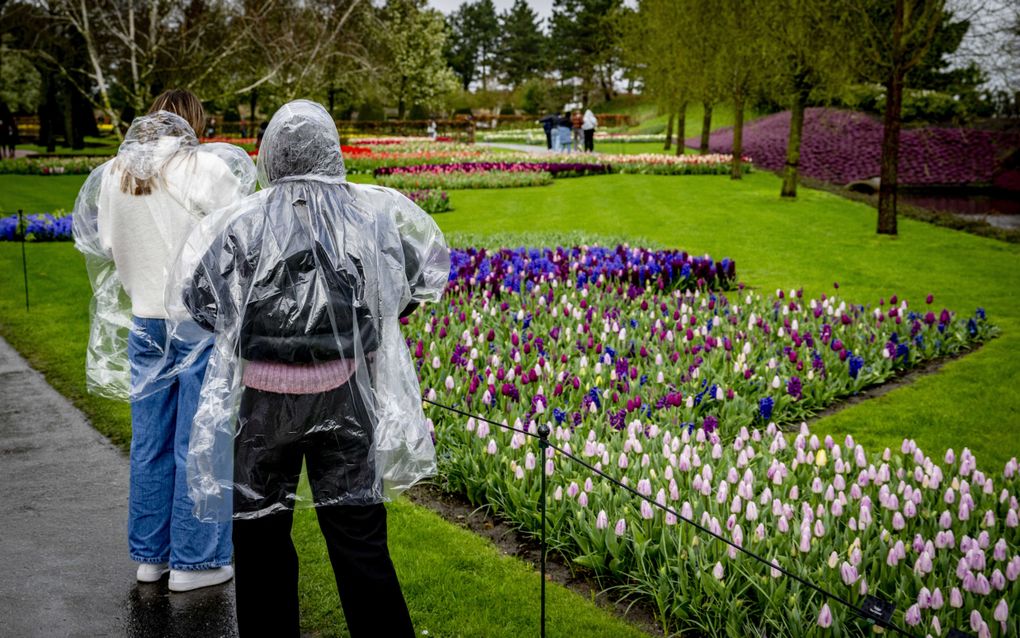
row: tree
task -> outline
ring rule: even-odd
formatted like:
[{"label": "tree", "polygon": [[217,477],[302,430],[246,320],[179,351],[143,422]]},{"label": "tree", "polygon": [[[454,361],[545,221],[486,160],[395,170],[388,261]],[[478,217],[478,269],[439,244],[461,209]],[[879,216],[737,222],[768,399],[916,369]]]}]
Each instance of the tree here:
[{"label": "tree", "polygon": [[857,58],[862,76],[866,79],[882,83],[885,90],[877,233],[897,235],[897,197],[899,152],[903,93],[907,74],[922,62],[935,39],[946,12],[946,0],[841,0],[849,14],[858,21]]},{"label": "tree", "polygon": [[854,26],[847,23],[844,16],[829,3],[819,3],[812,0],[773,0],[762,15],[770,36],[762,41],[765,47],[765,64],[771,72],[765,80],[768,93],[789,108],[791,115],[781,197],[795,197],[799,174],[799,161],[805,110],[810,100],[833,94],[838,91],[850,81],[851,70],[846,52],[852,45]]},{"label": "tree", "polygon": [[624,24],[625,61],[630,63],[643,82],[646,93],[654,97],[660,111],[668,113],[665,149],[671,149],[675,118],[677,121],[677,155],[683,154],[687,104],[691,94],[691,80],[696,70],[691,67],[692,58],[689,51],[687,33],[698,26],[689,22],[689,3],[678,0],[640,0],[636,12],[629,14]]},{"label": "tree", "polygon": [[499,46],[500,34],[500,22],[492,0],[474,0],[474,2],[466,2],[450,15],[448,20],[449,34],[444,53],[450,66],[460,79],[461,85],[466,92],[475,79],[480,79],[483,91],[488,89],[488,82],[492,74]]},{"label": "tree", "polygon": [[614,97],[613,78],[620,63],[623,7],[622,0],[554,0],[551,22],[550,51],[562,80],[576,78],[580,80],[582,102],[587,106],[592,91],[598,86],[607,102]]},{"label": "tree", "polygon": [[742,0],[718,0],[717,7],[721,42],[727,43],[715,60],[714,68],[709,71],[717,77],[720,88],[727,93],[732,101],[734,114],[731,179],[742,179],[742,141],[744,114],[746,103],[759,84],[762,71],[761,62],[766,36],[760,13],[762,9],[758,3],[747,3]]},{"label": "tree", "polygon": [[425,8],[425,0],[389,0],[381,12],[381,20],[389,36],[386,41],[387,57],[384,74],[384,84],[393,100],[398,103],[398,117],[402,119],[410,106],[416,104],[431,108],[438,107],[444,96],[456,88],[457,80],[453,73],[447,66],[442,54],[447,36],[445,22],[439,12]]},{"label": "tree", "polygon": [[536,76],[547,67],[544,57],[546,40],[541,31],[538,17],[525,0],[515,0],[513,6],[506,12],[500,15],[500,29],[502,34],[499,43],[499,59],[496,66],[501,75],[501,80],[515,89],[526,80]]}]

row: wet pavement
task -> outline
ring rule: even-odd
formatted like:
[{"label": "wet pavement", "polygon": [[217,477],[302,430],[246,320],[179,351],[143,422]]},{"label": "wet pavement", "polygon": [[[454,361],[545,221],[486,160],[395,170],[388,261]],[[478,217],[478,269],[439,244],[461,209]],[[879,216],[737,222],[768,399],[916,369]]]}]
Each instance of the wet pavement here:
[{"label": "wet pavement", "polygon": [[126,537],[128,462],[124,455],[88,424],[84,416],[52,388],[6,342],[0,339],[0,600],[0,635],[15,637],[89,637],[112,636],[185,638],[236,636],[232,585],[170,595],[165,581],[144,586],[134,581],[135,564],[128,558]]}]

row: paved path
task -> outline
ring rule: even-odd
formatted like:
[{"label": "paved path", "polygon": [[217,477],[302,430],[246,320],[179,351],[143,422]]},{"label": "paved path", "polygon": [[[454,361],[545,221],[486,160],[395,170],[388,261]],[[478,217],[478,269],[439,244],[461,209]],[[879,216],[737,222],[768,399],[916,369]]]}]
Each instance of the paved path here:
[{"label": "paved path", "polygon": [[126,516],[129,465],[123,454],[90,426],[83,415],[44,381],[4,340],[0,339],[0,635],[14,638],[79,636],[188,637],[235,636],[232,586],[169,595],[165,580],[155,585],[140,585],[134,581],[135,564],[127,557]]},{"label": "paved path", "polygon": [[489,142],[478,142],[474,145],[482,147],[498,148],[535,154],[551,154],[552,151],[542,146],[503,143]]}]

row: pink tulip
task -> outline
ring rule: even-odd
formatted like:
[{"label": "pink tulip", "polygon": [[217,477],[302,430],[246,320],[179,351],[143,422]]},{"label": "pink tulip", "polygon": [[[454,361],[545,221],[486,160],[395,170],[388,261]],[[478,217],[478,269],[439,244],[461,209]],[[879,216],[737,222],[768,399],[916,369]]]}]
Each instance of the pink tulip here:
[{"label": "pink tulip", "polygon": [[950,606],[954,608],[961,608],[963,605],[963,599],[962,595],[960,591],[957,587],[953,587],[950,593],[950,599],[949,597]]},{"label": "pink tulip", "polygon": [[931,605],[931,594],[927,587],[922,587],[918,595],[917,600],[917,606],[921,609],[928,609]]},{"label": "pink tulip", "polygon": [[941,624],[937,616],[933,616],[931,621],[931,625],[932,629],[935,633],[935,634],[940,636],[942,632]]},{"label": "pink tulip", "polygon": [[713,568],[712,572],[714,577],[718,580],[723,580],[725,572],[723,567],[721,563],[717,562]]},{"label": "pink tulip", "polygon": [[596,529],[601,530],[608,528],[608,518],[607,514],[604,510],[600,510],[597,516],[596,521]]},{"label": "pink tulip", "polygon": [[859,573],[855,567],[844,561],[840,567],[840,575],[845,585],[849,587],[859,579]]},{"label": "pink tulip", "polygon": [[[1008,606],[1005,599],[1000,599],[993,612],[993,618],[1000,623],[1006,623],[1009,617]],[[1006,632],[1004,628],[1002,632]]]},{"label": "pink tulip", "polygon": [[615,528],[615,532],[616,536],[622,536],[626,531],[626,521],[622,518],[617,521]]},{"label": "pink tulip", "polygon": [[578,498],[578,502],[579,506],[583,507],[587,507],[588,503],[588,498],[587,493],[581,492]]},{"label": "pink tulip", "polygon": [[936,610],[941,609],[944,604],[944,600],[943,595],[940,589],[936,587],[931,596],[931,608]]},{"label": "pink tulip", "polygon": [[973,631],[978,631],[981,627],[984,622],[982,616],[978,610],[975,609],[971,611],[970,618],[970,626]]},{"label": "pink tulip", "polygon": [[831,627],[833,620],[832,613],[827,603],[824,603],[820,610],[817,622],[818,626],[825,628]]},{"label": "pink tulip", "polygon": [[917,626],[921,621],[921,613],[917,603],[908,608],[905,613],[905,622],[911,626]]},{"label": "pink tulip", "polygon": [[490,439],[487,446],[486,450],[489,455],[495,455],[497,452],[497,447],[496,442],[492,439]]},{"label": "pink tulip", "polygon": [[642,518],[646,520],[650,520],[654,517],[654,513],[652,508],[648,501],[642,500],[640,510]]}]

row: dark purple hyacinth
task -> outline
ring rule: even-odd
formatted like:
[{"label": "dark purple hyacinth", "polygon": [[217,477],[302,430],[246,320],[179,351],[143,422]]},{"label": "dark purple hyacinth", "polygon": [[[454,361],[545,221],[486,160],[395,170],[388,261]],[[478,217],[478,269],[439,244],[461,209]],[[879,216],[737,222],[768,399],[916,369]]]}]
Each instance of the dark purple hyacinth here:
[{"label": "dark purple hyacinth", "polygon": [[[1020,146],[1020,135],[1015,132],[956,128],[925,127],[904,129],[901,134],[899,181],[901,185],[960,185],[993,183],[1001,167],[1001,159]],[[820,108],[810,108],[805,111],[803,137],[799,164],[804,175],[839,184],[866,179],[879,175],[883,126],[879,118],[859,112]],[[743,128],[743,151],[754,159],[755,164],[771,170],[781,170],[785,163],[791,112],[786,111],[758,119]],[[731,127],[715,131],[710,138],[710,150],[714,153],[731,153],[733,132]],[[687,146],[697,147],[698,139],[686,139]]]}]

